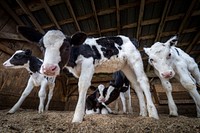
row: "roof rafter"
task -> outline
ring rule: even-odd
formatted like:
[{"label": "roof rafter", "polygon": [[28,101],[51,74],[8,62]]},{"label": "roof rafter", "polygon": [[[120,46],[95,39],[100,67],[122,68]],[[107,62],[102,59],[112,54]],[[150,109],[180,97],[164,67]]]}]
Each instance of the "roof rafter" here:
[{"label": "roof rafter", "polygon": [[45,1],[47,0],[41,0],[42,4],[45,8],[46,11],[50,18],[54,23],[58,29],[62,29],[61,28],[58,23],[50,8],[48,5],[49,4]]},{"label": "roof rafter", "polygon": [[76,17],[70,2],[69,0],[64,0],[67,5],[67,6],[72,17],[74,21],[78,31],[82,31],[81,30]]},{"label": "roof rafter", "polygon": [[41,27],[40,25],[30,11],[26,6],[22,0],[16,0],[17,2],[23,10],[28,16],[31,21],[38,30],[42,33],[44,33],[44,31]]},{"label": "roof rafter", "polygon": [[24,24],[14,11],[10,8],[6,2],[1,0],[0,3],[3,7],[12,17],[17,23],[17,24],[21,25],[25,25]]},{"label": "roof rafter", "polygon": [[101,37],[101,34],[99,22],[97,15],[97,14],[94,2],[93,0],[90,0],[92,7],[95,19],[96,20],[97,28],[99,34]]},{"label": "roof rafter", "polygon": [[[165,5],[162,15],[159,25],[157,30],[157,34],[156,34],[154,42],[158,41],[160,38],[162,32],[165,24],[165,20],[169,11],[171,6],[172,0],[167,0],[165,4]],[[150,64],[148,64],[146,70],[148,72],[149,72],[151,68]]]},{"label": "roof rafter", "polygon": [[190,5],[188,9],[182,22],[179,28],[178,33],[179,34],[181,34],[185,26],[188,21],[188,18],[191,16],[192,12],[193,9],[196,4],[197,0],[193,0]]},{"label": "roof rafter", "polygon": [[155,42],[159,40],[160,38],[160,33],[162,33],[165,23],[165,20],[167,16],[171,6],[172,0],[167,0],[165,4],[165,5],[162,15],[159,26],[157,32],[156,37],[154,41]]},{"label": "roof rafter", "polygon": [[199,41],[200,35],[200,31],[199,31],[194,38],[193,40],[192,38],[192,41],[188,46],[186,50],[186,53],[190,53],[195,44]]},{"label": "roof rafter", "polygon": [[119,5],[119,0],[116,0],[116,10],[117,24],[117,33],[120,34],[120,18]]},{"label": "roof rafter", "polygon": [[145,0],[141,0],[140,7],[139,16],[138,18],[137,31],[136,37],[139,41],[139,36],[141,32],[141,25],[144,13]]}]

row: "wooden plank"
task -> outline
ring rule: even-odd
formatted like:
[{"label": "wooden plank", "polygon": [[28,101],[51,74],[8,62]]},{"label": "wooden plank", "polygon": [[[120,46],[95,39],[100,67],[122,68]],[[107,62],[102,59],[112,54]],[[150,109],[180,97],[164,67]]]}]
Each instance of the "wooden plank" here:
[{"label": "wooden plank", "polygon": [[26,39],[25,39],[18,34],[10,33],[0,31],[0,38],[3,39],[16,40],[22,41],[26,41]]},{"label": "wooden plank", "polygon": [[144,12],[145,0],[141,0],[140,7],[140,8],[139,14],[137,27],[136,40],[137,38],[139,42],[139,38],[141,31],[141,24]]},{"label": "wooden plank", "polygon": [[76,27],[78,31],[82,31],[81,30],[76,17],[70,2],[69,0],[65,0],[65,4],[66,3],[70,13],[75,23]]},{"label": "wooden plank", "polygon": [[188,20],[192,13],[193,9],[195,6],[197,2],[197,0],[193,0],[190,5],[188,9],[182,22],[179,28],[178,32],[179,36],[182,32],[185,26],[188,22]]},{"label": "wooden plank", "polygon": [[119,0],[116,0],[116,14],[117,20],[116,18],[117,22],[117,33],[120,34],[120,18],[119,5]]},{"label": "wooden plank", "polygon": [[100,26],[99,23],[96,10],[95,5],[93,0],[90,0],[92,7],[95,19],[96,20],[97,28],[99,35],[101,36]]},{"label": "wooden plank", "polygon": [[4,44],[0,43],[0,50],[9,55],[13,55],[15,51],[5,46]]},{"label": "wooden plank", "polygon": [[190,53],[195,44],[199,41],[200,35],[200,30],[196,35],[192,40],[192,41],[188,46],[186,50],[186,53]]},{"label": "wooden plank", "polygon": [[24,25],[24,24],[14,11],[11,9],[5,1],[1,0],[0,3],[7,12],[9,15],[10,13],[10,17],[11,15],[13,19],[20,25]]},{"label": "wooden plank", "polygon": [[62,29],[61,28],[58,23],[52,12],[47,3],[46,0],[41,0],[42,4],[44,7],[51,20],[52,20],[58,29]]},{"label": "wooden plank", "polygon": [[44,33],[44,31],[41,27],[40,25],[30,11],[26,6],[22,0],[16,0],[17,2],[23,10],[28,16],[29,18],[38,30],[42,33]]},{"label": "wooden plank", "polygon": [[155,40],[153,41],[156,42],[160,39],[160,34],[162,33],[164,26],[166,17],[170,9],[170,8],[172,1],[173,0],[167,0],[165,4],[165,5],[162,15],[159,26],[158,27],[158,28]]}]

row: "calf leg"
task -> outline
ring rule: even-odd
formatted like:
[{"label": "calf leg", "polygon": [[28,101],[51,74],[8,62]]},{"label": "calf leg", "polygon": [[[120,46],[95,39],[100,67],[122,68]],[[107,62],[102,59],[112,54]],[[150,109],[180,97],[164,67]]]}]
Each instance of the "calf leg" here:
[{"label": "calf leg", "polygon": [[125,66],[122,70],[125,75],[130,82],[131,87],[134,88],[136,93],[138,97],[140,110],[140,115],[143,116],[147,116],[147,110],[144,96],[143,92],[138,83],[136,80],[136,78],[133,72],[129,66]]},{"label": "calf leg", "polygon": [[48,110],[51,99],[52,99],[54,87],[55,87],[55,83],[51,83],[50,82],[49,87],[48,100],[46,105],[45,108],[46,112]]},{"label": "calf leg", "polygon": [[129,88],[126,93],[128,93],[128,109],[130,114],[131,114],[133,113],[132,104],[131,100],[132,101],[130,90],[130,85]]},{"label": "calf leg", "polygon": [[195,79],[198,85],[200,86],[200,72],[198,66],[194,61],[193,63],[189,64],[190,66],[189,65],[189,70],[192,75]]},{"label": "calf leg", "polygon": [[40,89],[38,95],[40,100],[38,109],[38,113],[43,113],[44,109],[44,105],[46,97],[46,90],[47,84],[47,80],[43,80],[45,81],[42,81]]},{"label": "calf leg", "polygon": [[172,88],[171,84],[168,80],[160,78],[162,85],[165,90],[168,100],[169,112],[170,116],[178,116],[177,109],[177,107],[173,99],[172,94]]},{"label": "calf leg", "polygon": [[91,64],[93,64],[93,60],[91,58],[84,60],[84,62],[82,64],[81,69],[81,73],[79,78],[78,87],[79,94],[78,103],[77,103],[74,115],[72,122],[76,122],[81,123],[83,119],[84,115],[85,106],[86,96],[87,91],[91,84],[92,77],[94,73],[94,66]]},{"label": "calf leg", "polygon": [[188,71],[185,69],[181,69],[179,70],[178,68],[178,72],[180,76],[180,81],[184,88],[186,88],[194,100],[194,101],[196,105],[197,113],[197,117],[200,117],[200,96],[197,90],[196,84],[195,83],[190,76]]},{"label": "calf leg", "polygon": [[30,77],[28,81],[28,83],[20,98],[17,102],[8,112],[9,113],[15,113],[16,111],[17,110],[18,110],[21,105],[26,98],[31,92],[34,86],[32,78]]},{"label": "calf leg", "polygon": [[147,103],[147,108],[149,115],[149,117],[153,117],[154,118],[159,119],[158,114],[152,99],[150,91],[150,87],[147,76],[146,75],[144,71],[143,64],[140,54],[138,51],[134,51],[134,53],[127,59],[129,59],[128,62],[129,65],[134,72],[136,76],[137,80],[138,83],[140,87],[143,91],[146,97]]},{"label": "calf leg", "polygon": [[122,102],[123,109],[123,113],[126,113],[127,112],[126,105],[126,101],[125,96],[123,92],[120,92],[120,98]]}]

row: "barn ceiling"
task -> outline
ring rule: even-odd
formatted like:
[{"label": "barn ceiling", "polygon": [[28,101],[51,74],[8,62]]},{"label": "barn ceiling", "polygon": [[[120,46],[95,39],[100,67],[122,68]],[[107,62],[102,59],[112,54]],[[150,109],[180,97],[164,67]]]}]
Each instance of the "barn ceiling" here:
[{"label": "barn ceiling", "polygon": [[[0,5],[2,8],[1,17],[8,15],[17,25],[25,25],[33,27],[39,31],[44,33],[50,29],[62,29],[66,35],[71,35],[78,31],[84,31],[90,36],[96,36],[94,37],[123,34],[132,38],[137,38],[140,44],[139,49],[142,55],[144,62],[146,71],[150,71],[152,68],[148,65],[147,60],[142,48],[146,46],[150,46],[157,41],[165,41],[175,34],[179,34],[179,41],[178,46],[192,56],[200,66],[200,0],[1,0]],[[1,31],[0,38],[4,39],[25,40],[16,33],[11,33],[5,30]],[[1,22],[0,27],[2,30],[5,24]]]}]

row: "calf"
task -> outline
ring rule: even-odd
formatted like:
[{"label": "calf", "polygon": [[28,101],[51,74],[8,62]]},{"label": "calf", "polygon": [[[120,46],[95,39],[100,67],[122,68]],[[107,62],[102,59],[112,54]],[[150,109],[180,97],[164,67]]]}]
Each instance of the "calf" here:
[{"label": "calf", "polygon": [[45,105],[45,110],[48,110],[50,101],[51,101],[55,84],[55,79],[54,77],[50,77],[44,76],[43,75],[39,73],[40,68],[42,64],[42,60],[34,56],[32,56],[32,52],[29,50],[24,50],[26,51],[20,50],[18,50],[13,54],[11,58],[10,58],[2,64],[7,68],[12,68],[16,69],[23,68],[27,69],[27,70],[30,74],[30,79],[29,77],[28,83],[20,98],[16,104],[10,109],[8,113],[15,113],[16,111],[21,105],[25,99],[30,93],[34,87],[35,86],[41,86],[39,92],[40,103],[39,105],[38,112],[41,113],[44,111],[44,104],[46,96],[46,88],[48,85],[49,89],[48,100],[46,106]]},{"label": "calf", "polygon": [[193,58],[192,58],[186,53],[179,48],[175,47],[176,46],[178,40],[176,35],[164,43],[158,42],[154,44],[149,48],[144,48],[144,50],[149,57],[149,62],[154,68],[155,74],[160,78],[163,88],[165,89],[168,100],[170,115],[174,116],[178,116],[177,109],[177,108],[173,99],[172,94],[172,87],[169,81],[169,79],[173,78],[174,77],[180,81],[180,82],[183,86],[187,90],[194,100],[196,105],[197,111],[197,117],[200,117],[200,96],[197,90],[196,83],[200,86],[200,73],[198,67]]},{"label": "calf", "polygon": [[[59,75],[60,71],[63,67],[67,67],[70,72],[76,77],[79,78],[78,87],[79,92],[79,96],[74,116],[72,122],[82,122],[84,115],[85,104],[86,98],[86,94],[88,89],[91,84],[91,80],[94,73],[112,73],[121,70],[126,76],[130,82],[132,87],[134,88],[133,85],[137,85],[139,90],[145,94],[147,101],[147,107],[149,116],[158,119],[157,111],[151,97],[150,88],[148,80],[143,68],[143,64],[142,59],[140,53],[128,37],[120,35],[116,36],[95,38],[89,37],[83,32],[79,32],[71,36],[67,36],[59,30],[50,30],[44,35],[40,33],[33,29],[25,27],[18,27],[18,32],[22,34],[26,38],[31,41],[38,42],[40,46],[44,46],[45,51],[44,60],[40,72],[45,75],[50,76],[55,76]],[[146,109],[146,105],[142,105],[144,110]]]},{"label": "calf", "polygon": [[112,113],[111,109],[105,105],[105,97],[107,90],[104,85],[100,84],[96,90],[90,95],[86,98],[86,114],[97,114],[95,113],[105,114]]},{"label": "calf", "polygon": [[[115,94],[114,92],[116,99],[119,95],[121,100],[122,101],[123,111],[125,113],[127,113],[126,104],[126,96],[128,99],[128,113],[132,113],[133,111],[131,103],[131,102],[130,85],[128,80],[125,75],[124,75],[122,71],[118,71],[113,74],[113,79],[110,84],[111,84],[109,88],[108,87],[108,92],[105,99],[106,99],[106,102],[110,97],[111,96],[112,96],[111,92],[115,91]],[[139,93],[138,91],[135,92]],[[140,101],[142,102],[144,100]],[[139,113],[142,114],[142,113],[143,112]],[[144,104],[144,103],[140,103],[143,104]],[[140,97],[139,99],[141,99]]]}]

